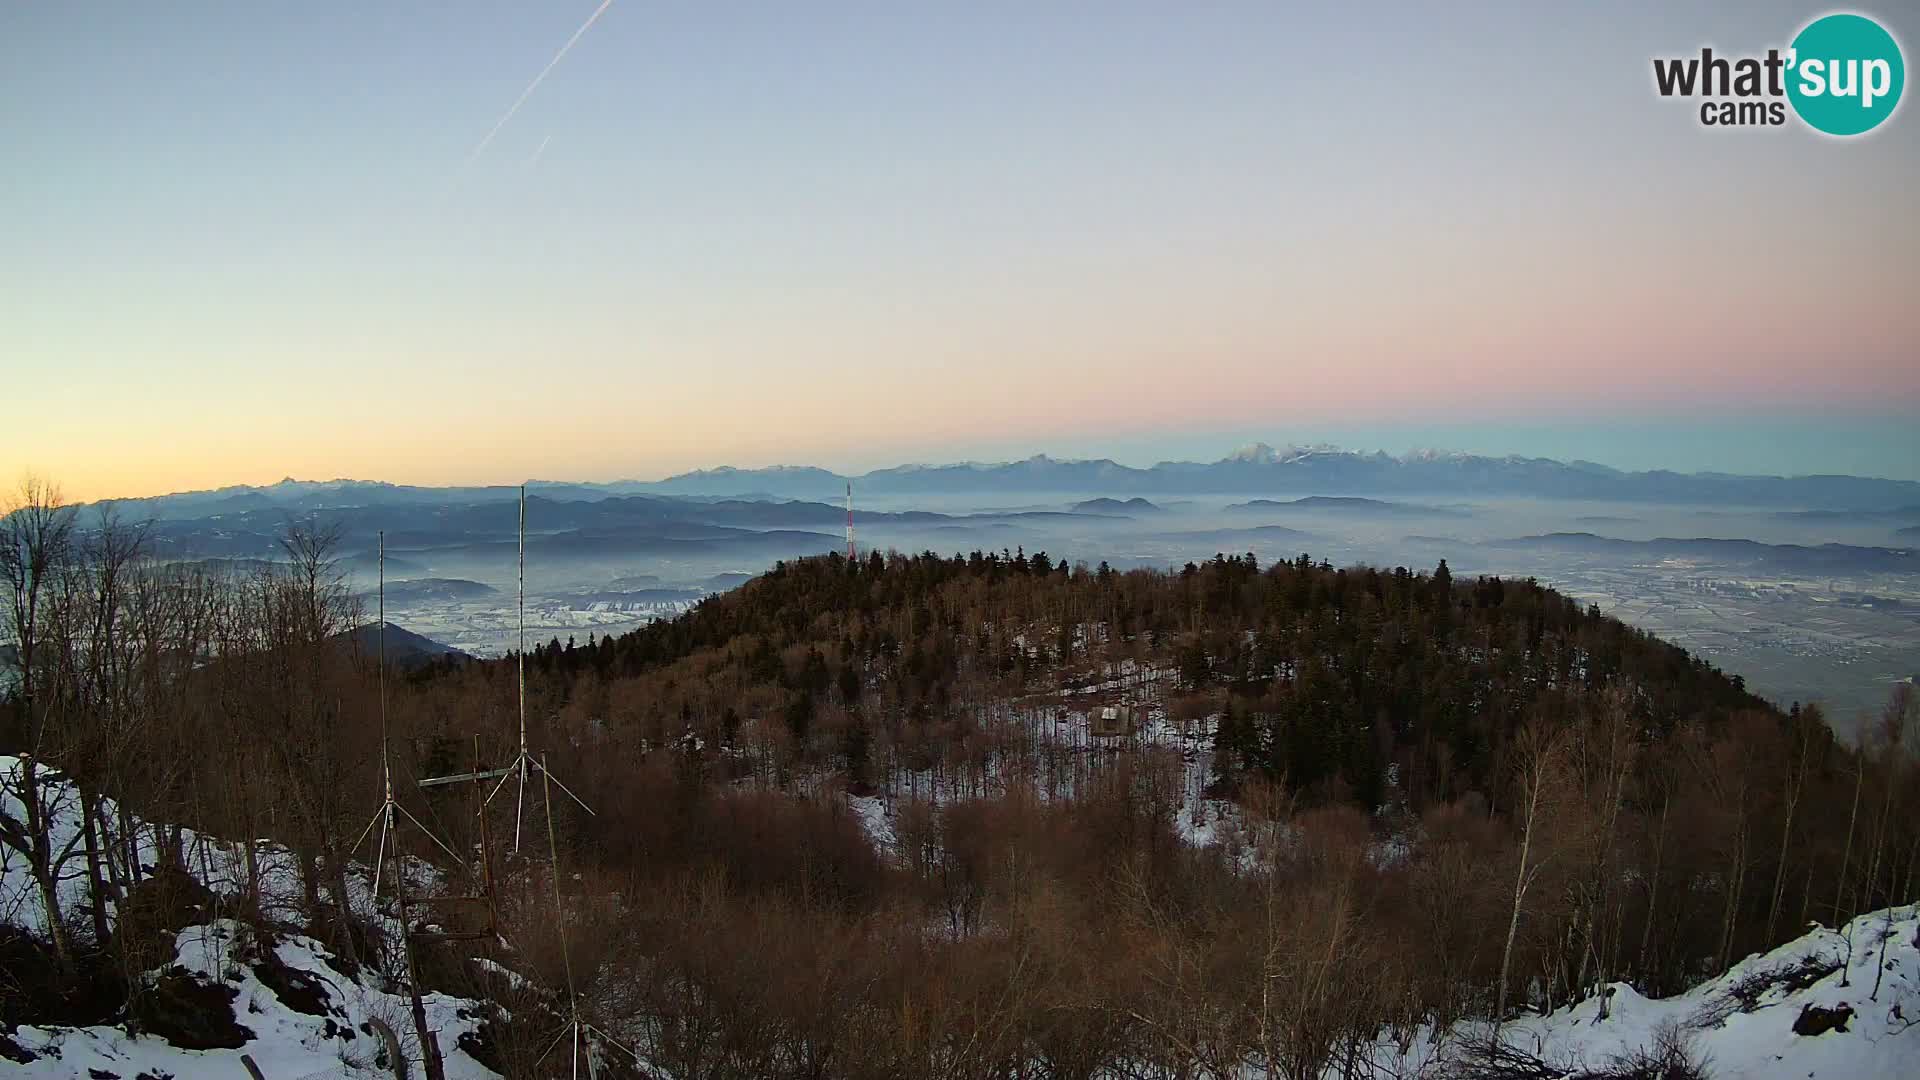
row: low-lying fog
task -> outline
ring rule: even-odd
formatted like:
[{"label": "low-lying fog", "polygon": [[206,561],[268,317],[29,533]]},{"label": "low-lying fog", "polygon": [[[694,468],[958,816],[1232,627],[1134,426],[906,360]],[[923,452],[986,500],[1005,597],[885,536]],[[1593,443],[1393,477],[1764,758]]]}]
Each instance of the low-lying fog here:
[{"label": "low-lying fog", "polygon": [[[1920,570],[1913,555],[1920,510],[1804,511],[1502,497],[1156,496],[1102,499],[1095,494],[863,498],[855,507],[859,547],[947,553],[1007,549],[1092,565],[1175,567],[1223,552],[1253,552],[1263,563],[1306,553],[1318,560],[1430,569],[1444,557],[1457,577],[1484,574],[1535,578],[1696,652],[1777,701],[1824,700],[1842,726],[1883,702],[1890,683],[1920,672]],[[621,633],[739,583],[781,558],[843,549],[844,508],[829,490],[817,501],[648,498],[591,500],[537,497],[528,500],[528,636],[532,642]],[[515,638],[515,515],[510,501],[419,507],[372,506],[318,511],[343,529],[342,552],[356,588],[370,593],[375,585],[374,534],[387,531],[388,619],[468,653],[493,654],[511,648]],[[290,513],[257,512],[160,523],[169,557],[273,558],[272,532]]]}]

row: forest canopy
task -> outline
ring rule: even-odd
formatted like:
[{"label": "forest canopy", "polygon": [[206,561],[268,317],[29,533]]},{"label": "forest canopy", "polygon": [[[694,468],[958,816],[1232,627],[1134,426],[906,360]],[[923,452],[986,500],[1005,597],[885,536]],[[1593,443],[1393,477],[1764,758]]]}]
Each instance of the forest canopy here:
[{"label": "forest canopy", "polygon": [[[1365,1040],[1574,1001],[1617,979],[1656,995],[1681,990],[1804,928],[1914,897],[1912,688],[1899,687],[1858,746],[1837,739],[1818,707],[1776,708],[1697,657],[1533,582],[1329,563],[1222,553],[1169,571],[1074,565],[1041,551],[791,560],[678,616],[615,638],[545,642],[525,656],[529,742],[591,813],[555,795],[550,804],[562,879],[540,860],[502,853],[497,866],[501,957],[538,985],[560,985],[549,897],[562,894],[575,941],[566,969],[597,1018],[681,1075],[1007,1075],[1034,1061],[1082,1077],[1125,1060],[1171,1075],[1221,1075],[1251,1060],[1312,1077]],[[295,526],[276,565],[233,574],[146,559],[140,528],[42,503],[8,517],[0,554],[16,657],[0,715],[0,750],[20,758],[7,792],[23,809],[0,839],[40,885],[44,932],[11,931],[9,969],[37,973],[7,999],[5,1022],[112,1017],[147,957],[108,911],[168,868],[188,870],[180,828],[220,837],[272,837],[298,856],[297,922],[344,953],[377,959],[397,948],[349,898],[356,835],[378,803],[384,746],[410,806],[449,846],[408,842],[453,881],[476,873],[447,855],[514,832],[515,821],[474,816],[465,790],[413,791],[409,780],[507,763],[517,753],[520,657],[382,671],[323,532]],[[443,946],[423,950],[421,980],[500,1003],[495,1058],[509,1074],[528,1065],[541,1014]],[[89,828],[60,851],[33,791],[36,770],[78,785]],[[265,913],[261,882],[244,876],[229,908]],[[76,874],[88,885],[74,906],[57,882]]]}]

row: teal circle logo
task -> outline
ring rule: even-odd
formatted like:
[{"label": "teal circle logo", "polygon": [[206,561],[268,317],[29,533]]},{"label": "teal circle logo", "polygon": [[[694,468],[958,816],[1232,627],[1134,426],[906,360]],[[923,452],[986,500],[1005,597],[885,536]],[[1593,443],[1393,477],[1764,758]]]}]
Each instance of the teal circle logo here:
[{"label": "teal circle logo", "polygon": [[1890,33],[1872,19],[1857,14],[1845,13],[1826,15],[1806,25],[1793,40],[1789,54],[1787,96],[1799,117],[1814,129],[1833,136],[1851,136],[1868,132],[1886,120],[1897,107],[1904,85],[1904,63],[1899,46]]}]

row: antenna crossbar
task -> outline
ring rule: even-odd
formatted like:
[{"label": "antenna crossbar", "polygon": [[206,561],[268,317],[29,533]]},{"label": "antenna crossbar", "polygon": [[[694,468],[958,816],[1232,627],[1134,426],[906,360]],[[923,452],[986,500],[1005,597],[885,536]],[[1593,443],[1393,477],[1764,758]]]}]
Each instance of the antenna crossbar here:
[{"label": "antenna crossbar", "polygon": [[454,774],[424,779],[415,782],[419,788],[428,788],[457,783],[489,780],[510,774],[515,770],[511,767]]}]

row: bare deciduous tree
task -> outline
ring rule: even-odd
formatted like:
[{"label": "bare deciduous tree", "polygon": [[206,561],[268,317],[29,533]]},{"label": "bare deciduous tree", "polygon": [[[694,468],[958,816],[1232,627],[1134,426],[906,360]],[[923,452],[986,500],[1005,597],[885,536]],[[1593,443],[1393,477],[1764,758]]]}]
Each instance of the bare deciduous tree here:
[{"label": "bare deciduous tree", "polygon": [[9,818],[0,817],[0,841],[25,858],[36,885],[55,956],[66,973],[72,974],[74,960],[58,889],[60,871],[71,850],[55,850],[51,816],[38,774],[55,738],[54,707],[58,685],[65,680],[62,650],[46,648],[46,634],[59,585],[71,559],[74,512],[65,502],[57,486],[30,476],[22,481],[19,491],[0,523],[0,579],[8,593],[9,633],[16,650],[20,683],[17,734],[22,749],[11,795],[21,803],[23,820],[17,831]]},{"label": "bare deciduous tree", "polygon": [[1494,1018],[1496,1027],[1505,1019],[1513,951],[1529,893],[1555,854],[1551,834],[1555,818],[1567,786],[1565,728],[1536,721],[1522,731],[1515,752],[1515,802],[1513,815],[1520,832],[1509,921],[1505,937],[1496,993]]}]

